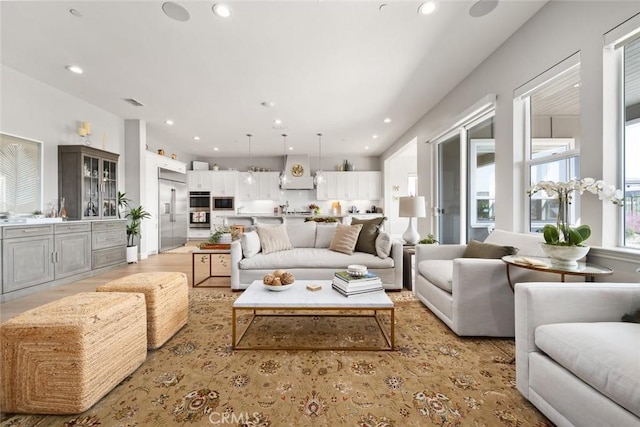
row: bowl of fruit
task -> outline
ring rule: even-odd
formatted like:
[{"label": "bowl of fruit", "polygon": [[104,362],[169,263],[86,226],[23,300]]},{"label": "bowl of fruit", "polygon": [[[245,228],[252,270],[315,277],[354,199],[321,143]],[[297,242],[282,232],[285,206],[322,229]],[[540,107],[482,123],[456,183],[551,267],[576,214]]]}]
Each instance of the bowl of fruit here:
[{"label": "bowl of fruit", "polygon": [[283,291],[289,289],[294,286],[295,282],[295,278],[293,274],[285,270],[275,270],[273,273],[265,275],[263,278],[263,283],[266,288],[271,291]]}]

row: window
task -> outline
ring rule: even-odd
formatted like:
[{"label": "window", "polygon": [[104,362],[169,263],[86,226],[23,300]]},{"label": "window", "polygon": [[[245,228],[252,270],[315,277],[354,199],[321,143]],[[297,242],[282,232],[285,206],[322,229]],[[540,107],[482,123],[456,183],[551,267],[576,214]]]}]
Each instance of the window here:
[{"label": "window", "polygon": [[623,241],[625,247],[640,248],[640,169],[637,164],[640,154],[640,38],[623,46],[623,93],[624,105],[623,112],[624,128],[622,146],[622,150],[624,158],[623,179],[624,197],[624,234]]},{"label": "window", "polygon": [[29,214],[42,209],[42,187],[41,183],[42,167],[42,143],[40,142],[6,134],[0,133],[0,212],[5,212],[11,215],[24,214]]},{"label": "window", "polygon": [[[516,100],[521,103],[523,118],[526,149],[526,183],[527,189],[540,181],[550,181],[561,182],[580,177],[579,162],[580,138],[580,54],[576,54],[537,77],[518,90]],[[529,198],[528,215],[529,231],[540,233],[545,224],[556,223],[558,209],[557,200],[547,197],[544,192],[539,192]],[[579,221],[579,199],[575,198],[571,206],[570,223],[576,225]]]}]

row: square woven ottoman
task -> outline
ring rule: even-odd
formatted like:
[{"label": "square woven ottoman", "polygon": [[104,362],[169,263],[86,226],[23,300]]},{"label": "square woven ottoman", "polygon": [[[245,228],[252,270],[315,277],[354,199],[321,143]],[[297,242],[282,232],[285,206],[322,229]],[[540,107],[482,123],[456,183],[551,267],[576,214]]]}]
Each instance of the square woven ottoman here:
[{"label": "square woven ottoman", "polygon": [[160,347],[188,322],[188,295],[189,289],[186,274],[177,272],[146,272],[131,275],[109,282],[97,288],[97,292],[127,292],[144,293],[146,302],[148,330],[147,328],[148,349],[156,349]]},{"label": "square woven ottoman", "polygon": [[25,312],[0,325],[2,391],[0,401],[3,412],[41,414],[76,414],[86,411],[142,364],[146,358],[146,315],[144,295],[129,293],[104,293],[86,292],[63,298]]}]

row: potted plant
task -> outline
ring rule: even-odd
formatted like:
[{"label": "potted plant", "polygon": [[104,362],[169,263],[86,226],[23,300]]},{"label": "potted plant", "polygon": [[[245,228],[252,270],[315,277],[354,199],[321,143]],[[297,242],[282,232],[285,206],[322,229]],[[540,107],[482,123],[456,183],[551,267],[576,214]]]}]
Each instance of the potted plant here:
[{"label": "potted plant", "polygon": [[200,249],[215,248],[220,244],[230,244],[232,239],[232,231],[230,227],[226,226],[216,226],[210,235],[207,241],[200,244]]},{"label": "potted plant", "polygon": [[122,218],[122,213],[125,209],[129,207],[129,205],[130,199],[126,198],[126,193],[118,191],[117,196],[117,208],[118,208],[117,212],[118,218]]},{"label": "potted plant", "polygon": [[138,259],[138,249],[134,239],[137,237],[141,239],[141,221],[151,216],[141,205],[135,208],[131,208],[125,217],[131,221],[127,225],[126,229],[127,237],[127,250],[126,254],[128,263],[136,263]]},{"label": "potted plant", "polygon": [[438,242],[438,240],[436,240],[433,234],[428,234],[427,237],[426,237],[422,239],[417,243],[421,244],[437,244]]}]

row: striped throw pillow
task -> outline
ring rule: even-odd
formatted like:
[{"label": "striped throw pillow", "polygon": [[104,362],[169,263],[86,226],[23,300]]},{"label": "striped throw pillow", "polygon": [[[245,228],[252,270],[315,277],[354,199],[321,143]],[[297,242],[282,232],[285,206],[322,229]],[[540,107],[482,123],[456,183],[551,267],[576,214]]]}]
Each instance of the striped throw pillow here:
[{"label": "striped throw pillow", "polygon": [[363,226],[362,224],[352,225],[348,225],[338,224],[330,244],[329,249],[333,251],[339,252],[351,255],[354,251],[358,238],[360,232]]},{"label": "striped throw pillow", "polygon": [[287,230],[284,224],[280,224],[278,225],[256,225],[256,229],[258,234],[262,251],[265,254],[292,249],[293,247],[290,242]]}]

